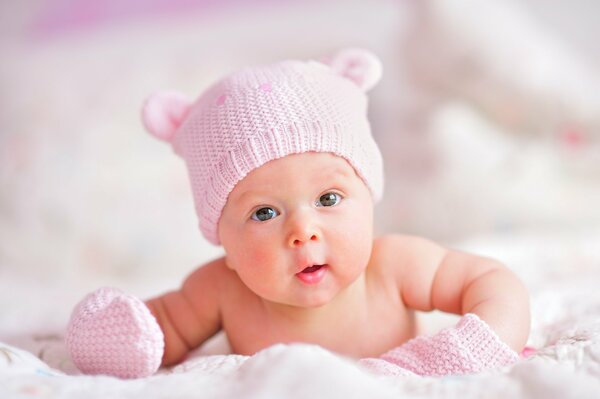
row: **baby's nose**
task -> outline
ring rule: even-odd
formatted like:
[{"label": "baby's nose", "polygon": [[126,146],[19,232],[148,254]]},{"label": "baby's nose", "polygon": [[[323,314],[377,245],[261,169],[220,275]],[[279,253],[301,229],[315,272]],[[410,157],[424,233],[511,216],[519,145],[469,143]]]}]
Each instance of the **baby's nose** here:
[{"label": "baby's nose", "polygon": [[292,247],[297,247],[301,246],[307,242],[310,241],[318,241],[319,239],[317,235],[315,234],[311,234],[310,237],[307,235],[300,236],[296,236],[292,239],[291,244]]},{"label": "baby's nose", "polygon": [[288,238],[288,240],[290,247],[299,247],[311,241],[315,242],[321,240],[321,235],[317,227],[316,222],[305,213],[300,215],[294,215],[289,222],[290,226],[290,232]]}]

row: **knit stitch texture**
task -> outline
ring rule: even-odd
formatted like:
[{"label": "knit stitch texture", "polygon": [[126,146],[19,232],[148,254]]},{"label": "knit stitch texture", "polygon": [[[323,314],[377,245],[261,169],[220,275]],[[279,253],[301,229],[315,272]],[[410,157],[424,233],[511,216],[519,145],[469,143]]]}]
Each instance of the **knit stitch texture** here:
[{"label": "knit stitch texture", "polygon": [[163,334],[158,324],[144,303],[138,299],[113,288],[102,288],[85,297],[74,309],[67,329],[66,344],[73,361],[80,371],[87,374],[101,374],[115,376],[121,378],[137,378],[152,375],[160,366],[164,348]]},{"label": "knit stitch texture", "polygon": [[440,376],[460,374],[470,374],[513,364],[518,360],[518,355],[500,339],[490,327],[475,314],[466,314],[459,321],[456,326],[445,329],[433,336],[419,336],[396,348],[389,351],[377,359],[369,358],[360,360],[362,365],[378,374],[387,375],[411,375],[412,373],[423,376]]},{"label": "knit stitch texture", "polygon": [[[344,74],[343,62],[364,63],[362,68],[352,68],[354,79],[361,81],[356,75],[361,71],[368,71],[376,57],[359,52],[356,58],[332,57],[337,69],[319,62],[284,61],[272,65],[242,69],[228,76],[211,87],[186,109],[180,97],[172,96],[173,101],[168,101],[168,96],[149,98],[144,109],[144,122],[149,131],[158,137],[171,143],[175,151],[185,160],[189,174],[201,231],[211,243],[219,244],[218,221],[229,194],[237,183],[253,170],[268,162],[288,155],[312,151],[333,153],[347,160],[370,190],[375,202],[381,198],[383,189],[383,167],[381,154],[372,136],[367,116],[367,99],[365,89]],[[160,102],[165,112],[171,112],[171,118],[158,118],[155,114],[161,110]],[[175,120],[177,127],[171,134],[168,127]]]}]

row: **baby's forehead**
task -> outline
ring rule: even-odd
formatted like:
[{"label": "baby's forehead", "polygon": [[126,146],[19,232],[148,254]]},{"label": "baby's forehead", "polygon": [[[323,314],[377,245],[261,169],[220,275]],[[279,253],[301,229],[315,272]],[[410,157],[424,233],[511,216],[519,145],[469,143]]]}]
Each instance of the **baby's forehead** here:
[{"label": "baby's forehead", "polygon": [[296,184],[306,184],[310,183],[321,184],[330,180],[356,179],[358,177],[353,167],[343,158],[331,153],[320,153],[310,152],[308,153],[294,154],[270,161],[246,175],[233,189],[232,194],[244,192],[259,191],[263,189],[282,188]]}]

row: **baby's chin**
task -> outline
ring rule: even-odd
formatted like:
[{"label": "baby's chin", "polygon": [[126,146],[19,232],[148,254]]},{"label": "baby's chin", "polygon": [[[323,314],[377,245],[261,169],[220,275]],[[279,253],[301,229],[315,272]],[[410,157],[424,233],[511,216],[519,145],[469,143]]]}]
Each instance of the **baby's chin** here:
[{"label": "baby's chin", "polygon": [[330,303],[332,303],[331,302],[333,298],[326,297],[322,297],[316,298],[312,297],[306,300],[298,301],[297,307],[308,309],[315,309],[320,308]]},{"label": "baby's chin", "polygon": [[323,292],[317,292],[305,293],[299,297],[293,298],[293,300],[290,300],[288,304],[297,308],[312,309],[316,309],[321,308],[331,303],[337,296],[338,292],[333,292],[330,290]]},{"label": "baby's chin", "polygon": [[313,293],[293,297],[281,298],[268,298],[262,297],[264,300],[283,307],[288,307],[292,310],[296,311],[304,309],[308,310],[320,308],[332,302],[335,297],[335,293]]},{"label": "baby's chin", "polygon": [[348,298],[348,295],[353,296],[352,292],[360,295],[360,290],[357,291],[352,289],[359,278],[348,280],[347,284],[343,284],[339,281],[334,281],[331,279],[325,278],[323,282],[313,287],[308,287],[301,283],[301,287],[290,300],[288,304],[292,306],[308,309],[319,309],[335,302],[344,301]]}]

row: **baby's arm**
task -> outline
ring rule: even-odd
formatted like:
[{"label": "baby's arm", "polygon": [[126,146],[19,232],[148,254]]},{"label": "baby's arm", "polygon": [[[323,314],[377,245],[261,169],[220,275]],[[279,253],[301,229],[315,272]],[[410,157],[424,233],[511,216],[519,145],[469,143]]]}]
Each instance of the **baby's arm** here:
[{"label": "baby's arm", "polygon": [[500,263],[491,259],[441,247],[433,242],[418,237],[390,236],[386,238],[396,254],[403,253],[402,264],[398,269],[398,281],[403,301],[410,308],[425,311],[436,309],[447,312],[458,314],[474,313],[487,323],[500,339],[518,353],[522,350],[528,338],[530,326],[530,313],[528,292],[516,275]]},{"label": "baby's arm", "polygon": [[67,347],[74,363],[83,373],[112,375],[122,378],[139,378],[153,374],[160,365],[170,365],[180,360],[191,349],[199,345],[219,330],[221,325],[219,307],[220,277],[223,269],[221,260],[217,260],[202,267],[193,273],[184,283],[181,289],[150,300],[145,304],[134,296],[111,287],[101,288],[87,295],[74,309],[70,319],[65,338]]},{"label": "baby's arm", "polygon": [[455,326],[446,328],[431,336],[419,336],[387,352],[377,359],[372,358],[362,359],[361,363],[372,371],[389,375],[405,375],[413,373],[420,375],[437,376],[475,373],[512,364],[518,360],[517,353],[524,347],[529,331],[529,303],[526,289],[513,273],[499,263],[490,259],[444,248],[427,240],[415,237],[387,236],[377,240],[376,246],[378,270],[382,270],[386,276],[395,277],[394,282],[406,306],[413,309],[428,311],[435,309],[464,315]]},{"label": "baby's arm", "polygon": [[161,365],[168,366],[179,362],[191,350],[197,347],[220,330],[221,326],[219,299],[219,265],[222,260],[217,260],[197,269],[187,278],[179,290],[170,292],[145,302],[147,306],[156,319],[164,335],[165,347]]}]

